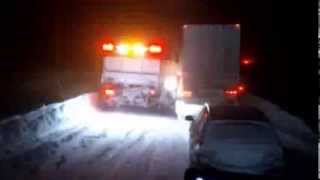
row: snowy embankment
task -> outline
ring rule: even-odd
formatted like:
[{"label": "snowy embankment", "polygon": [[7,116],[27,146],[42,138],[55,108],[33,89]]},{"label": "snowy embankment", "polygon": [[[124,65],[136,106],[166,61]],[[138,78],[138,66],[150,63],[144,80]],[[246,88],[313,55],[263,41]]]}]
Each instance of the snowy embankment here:
[{"label": "snowy embankment", "polygon": [[[52,120],[50,125],[43,128],[39,128],[39,134],[34,135],[37,140],[32,142],[28,142],[27,136],[14,139],[21,142],[35,143],[33,145],[10,156],[0,159],[0,168],[3,173],[0,173],[0,179],[98,179],[179,179],[183,179],[184,172],[188,165],[188,137],[189,122],[185,121],[179,121],[173,117],[167,117],[160,114],[145,112],[140,113],[123,111],[112,112],[106,111],[98,111],[92,108],[91,100],[94,99],[95,94],[83,95],[65,102],[62,104],[50,105],[43,109],[48,116],[52,113],[52,117],[56,118],[60,117],[62,120]],[[43,123],[45,118],[34,119],[35,123]],[[22,115],[19,120],[25,121]],[[33,112],[40,112],[39,110]]]},{"label": "snowy embankment", "polygon": [[43,138],[58,131],[61,131],[69,129],[73,127],[74,129],[74,123],[70,119],[65,116],[65,107],[67,103],[74,99],[71,99],[62,103],[56,103],[40,107],[40,108],[26,114],[18,115],[5,119],[0,122],[0,146],[3,148],[0,148],[0,159],[10,157],[21,153],[25,151],[36,147],[42,143]]},{"label": "snowy embankment", "polygon": [[[93,94],[86,94],[63,102],[44,106],[32,112],[22,115],[18,115],[4,120],[0,122],[0,144],[2,148],[0,150],[0,158],[11,156],[20,152],[16,150],[26,150],[32,148],[41,143],[41,139],[52,133],[65,130],[69,128],[75,128],[79,121],[75,122],[66,115],[69,113],[67,108],[64,108],[70,103],[77,104],[77,106],[81,107],[82,98],[87,98]],[[286,147],[300,151],[307,154],[316,155],[317,143],[317,136],[304,124],[302,120],[282,110],[278,106],[255,96],[250,95],[243,99],[245,104],[250,104],[259,108],[267,115],[279,134],[281,140]],[[200,104],[207,101],[212,101],[213,104],[216,104],[218,100],[215,98],[208,98],[197,102],[196,104]],[[78,121],[83,114],[79,114]],[[70,113],[77,113],[77,111],[74,111]],[[80,110],[83,111],[86,109]]]},{"label": "snowy embankment", "polygon": [[314,159],[317,155],[317,145],[318,139],[315,133],[313,133],[309,127],[305,124],[303,120],[295,116],[294,116],[283,110],[278,106],[260,98],[255,96],[250,95],[243,101],[249,104],[255,106],[265,113],[268,118],[277,131],[281,141],[282,141],[283,145],[290,149],[296,150],[310,156],[314,156]]}]

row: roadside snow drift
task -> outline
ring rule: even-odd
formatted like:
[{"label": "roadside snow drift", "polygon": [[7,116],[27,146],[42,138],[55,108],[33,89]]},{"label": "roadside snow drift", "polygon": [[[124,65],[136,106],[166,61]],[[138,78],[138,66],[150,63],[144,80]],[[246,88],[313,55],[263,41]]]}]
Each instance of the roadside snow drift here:
[{"label": "roadside snow drift", "polygon": [[[82,179],[130,179],[134,180],[139,179],[170,179],[174,180],[181,179],[188,165],[189,122],[161,115],[151,114],[142,112],[134,113],[123,110],[115,112],[101,111],[95,107],[96,93],[87,94],[59,103],[48,105],[26,114],[12,117],[0,122],[0,169],[0,179]],[[269,117],[283,144],[287,147],[316,157],[316,151],[317,138],[307,126],[299,119],[282,110],[275,105],[254,96],[248,96],[244,101],[259,108]],[[299,168],[305,165],[297,157],[291,164],[298,164]],[[209,98],[202,102],[218,100]]]},{"label": "roadside snow drift", "polygon": [[316,158],[317,154],[317,150],[318,138],[304,122],[303,120],[298,118],[299,117],[294,116],[283,110],[278,106],[260,98],[255,96],[250,95],[244,99],[245,103],[255,106],[265,113],[274,127],[277,131],[280,138],[282,142],[287,148],[296,150],[305,154],[305,155],[312,156]]},{"label": "roadside snow drift", "polygon": [[17,150],[24,150],[33,147],[40,142],[40,139],[45,136],[51,132],[55,131],[58,126],[63,122],[63,104],[53,104],[48,106],[44,106],[32,112],[28,113],[24,115],[19,115],[9,118],[5,120],[1,121],[0,128],[0,146],[3,148],[0,148],[0,158],[10,155],[10,153],[17,153]]},{"label": "roadside snow drift", "polygon": [[77,125],[77,122],[67,116],[65,111],[67,106],[74,103],[78,99],[84,97],[80,96],[79,97],[72,99],[66,101],[62,103],[57,103],[43,106],[36,110],[22,115],[17,115],[1,121],[0,124],[0,146],[3,148],[0,148],[0,158],[14,155],[35,147],[40,143],[42,143],[42,138],[59,131],[62,131],[67,129],[72,128]]}]

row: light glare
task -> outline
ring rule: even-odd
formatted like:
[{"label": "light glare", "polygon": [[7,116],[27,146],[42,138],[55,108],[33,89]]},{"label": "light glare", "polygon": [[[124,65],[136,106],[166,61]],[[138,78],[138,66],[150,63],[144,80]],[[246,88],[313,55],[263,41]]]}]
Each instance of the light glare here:
[{"label": "light glare", "polygon": [[114,45],[111,43],[105,43],[107,44],[103,44],[102,49],[106,51],[113,51],[114,49]]},{"label": "light glare", "polygon": [[152,45],[149,47],[149,51],[152,53],[161,53],[162,51],[162,50],[161,46],[157,45]]},{"label": "light glare", "polygon": [[164,82],[164,86],[166,90],[172,91],[176,89],[177,87],[177,78],[174,76],[169,76],[168,78],[167,76]]},{"label": "light glare", "polygon": [[147,48],[141,43],[137,43],[133,45],[132,48],[134,55],[140,56],[144,56],[146,51],[147,51]]},{"label": "light glare", "polygon": [[201,110],[203,106],[203,105],[200,104],[186,103],[185,102],[181,100],[177,100],[175,104],[175,109],[177,114],[182,118],[187,115],[189,115],[196,116]]},{"label": "light glare", "polygon": [[130,50],[130,46],[127,44],[120,44],[116,46],[116,50],[118,54],[123,55],[128,55],[128,54]]},{"label": "light glare", "polygon": [[[90,102],[90,98],[86,95],[73,99],[71,99],[65,106],[64,116],[70,120],[76,125],[88,128],[89,130],[97,133],[106,131],[110,132],[114,132],[117,134],[122,135],[129,131],[146,132],[150,131],[159,133],[162,136],[167,136],[178,129],[179,130],[187,132],[190,123],[186,121],[177,122],[175,118],[173,117],[162,116],[159,114],[138,113],[123,111],[102,111],[98,109]],[[174,127],[174,131],[173,132],[172,127]]]},{"label": "light glare", "polygon": [[196,180],[205,180],[201,177],[197,177]]},{"label": "light glare", "polygon": [[238,87],[239,92],[240,91],[244,91],[244,86],[240,85]]},{"label": "light glare", "polygon": [[114,90],[110,89],[106,89],[105,92],[106,95],[113,96],[115,94]]},{"label": "light glare", "polygon": [[192,91],[183,91],[183,97],[187,98],[191,98],[192,96]]}]

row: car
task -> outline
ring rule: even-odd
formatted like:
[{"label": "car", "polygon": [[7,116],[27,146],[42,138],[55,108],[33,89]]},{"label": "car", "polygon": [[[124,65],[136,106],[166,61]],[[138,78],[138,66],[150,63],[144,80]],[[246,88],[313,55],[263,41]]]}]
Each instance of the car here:
[{"label": "car", "polygon": [[192,116],[186,116],[186,120],[191,121],[190,132],[190,169],[213,169],[220,171],[246,175],[263,176],[276,176],[280,175],[284,164],[284,152],[280,141],[274,129],[268,119],[263,112],[252,106],[242,105],[224,104],[211,106],[205,103],[202,109],[196,117]]}]

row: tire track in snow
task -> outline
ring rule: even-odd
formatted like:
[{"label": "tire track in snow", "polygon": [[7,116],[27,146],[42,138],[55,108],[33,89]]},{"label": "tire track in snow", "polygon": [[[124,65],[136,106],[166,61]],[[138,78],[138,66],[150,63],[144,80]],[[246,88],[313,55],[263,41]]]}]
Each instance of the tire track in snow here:
[{"label": "tire track in snow", "polygon": [[[111,163],[111,164],[116,161],[118,157],[126,152],[126,151],[144,140],[146,135],[149,133],[146,131],[140,134],[139,132],[135,130],[128,132],[122,140],[114,145],[113,143],[113,145],[114,147],[110,149],[110,151],[104,155],[106,156],[101,157],[101,161],[102,160],[107,163]],[[136,137],[131,137],[133,136],[138,136]],[[139,134],[137,134],[138,132]]]},{"label": "tire track in snow", "polygon": [[[142,134],[144,135],[144,139],[138,141],[124,153],[112,168],[111,173],[105,173],[104,177],[105,176],[115,179],[123,179],[130,180],[143,179],[142,175],[146,173],[146,171],[149,159],[153,155],[157,141],[155,141],[155,137],[153,137],[152,133],[149,132],[148,134]],[[123,169],[125,172],[127,173],[123,173]]]}]

